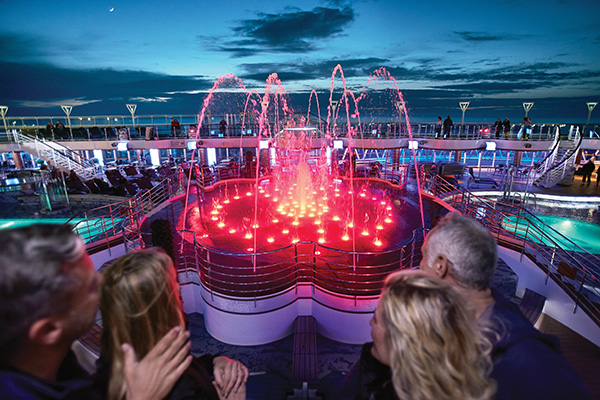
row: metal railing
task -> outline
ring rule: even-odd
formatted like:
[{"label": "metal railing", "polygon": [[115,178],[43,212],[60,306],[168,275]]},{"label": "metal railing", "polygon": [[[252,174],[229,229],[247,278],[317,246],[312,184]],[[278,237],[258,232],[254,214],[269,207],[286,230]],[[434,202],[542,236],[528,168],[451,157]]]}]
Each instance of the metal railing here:
[{"label": "metal railing", "polygon": [[589,252],[545,223],[528,211],[521,207],[480,197],[461,187],[455,186],[436,175],[430,177],[424,188],[463,214],[469,215],[478,220],[494,234],[500,244],[520,252],[522,257],[526,256],[543,270],[547,275],[547,279],[553,279],[574,301],[573,313],[580,306],[600,326],[600,257]]},{"label": "metal railing", "polygon": [[[183,175],[180,171],[173,176],[156,183],[151,189],[139,191],[135,196],[121,201],[77,213],[67,223],[74,223],[74,231],[80,235],[86,242],[91,243],[109,242],[111,238],[124,236],[126,244],[137,240],[139,242],[141,224],[148,213],[173,197],[182,193],[185,187]],[[133,245],[128,247],[129,251],[138,248]]]},{"label": "metal railing", "polygon": [[[230,119],[230,123],[222,130],[217,117],[199,124],[198,115],[175,116],[181,123],[179,129],[172,129],[170,122],[171,115],[136,116],[134,124],[130,116],[88,116],[72,118],[72,126],[58,131],[54,129],[47,131],[45,126],[48,121],[58,121],[61,117],[6,117],[9,131],[20,131],[27,132],[33,136],[42,136],[49,140],[61,141],[84,140],[118,140],[120,136],[119,131],[125,128],[129,139],[145,139],[150,128],[154,139],[187,138],[206,138],[258,136],[261,127],[255,120],[246,120],[244,124],[237,118]],[[375,139],[386,139],[409,138],[409,132],[416,138],[436,138],[435,123],[411,123],[385,121],[364,123],[350,122],[354,138]],[[455,124],[446,138],[443,134],[439,139],[467,140],[481,139],[500,140],[524,140],[519,138],[520,124],[512,124],[510,134],[496,137],[493,124],[484,123]],[[326,123],[312,117],[307,123],[307,128],[316,128],[313,138],[322,138],[330,134],[337,137],[348,137],[347,123],[330,124],[330,133],[326,132]],[[527,141],[544,141],[553,140],[558,124],[538,124],[531,127],[532,132]],[[267,130],[282,125],[273,119],[264,125]],[[271,131],[267,135],[274,138],[279,132]],[[8,134],[7,140],[12,140]]]}]

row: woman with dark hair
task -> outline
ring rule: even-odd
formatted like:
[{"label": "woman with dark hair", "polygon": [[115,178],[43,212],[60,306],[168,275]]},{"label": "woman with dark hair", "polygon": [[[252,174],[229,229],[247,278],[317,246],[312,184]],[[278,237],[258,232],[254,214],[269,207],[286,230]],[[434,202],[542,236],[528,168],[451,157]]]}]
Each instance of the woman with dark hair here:
[{"label": "woman with dark hair", "polygon": [[[127,254],[119,258],[104,271],[100,292],[100,306],[103,322],[102,345],[99,366],[100,381],[107,383],[107,399],[112,400],[121,400],[125,398],[126,386],[124,374],[122,344],[131,343],[138,359],[142,359],[164,335],[174,327],[180,326],[183,333],[185,327],[183,311],[178,282],[171,258],[159,249],[152,248]],[[168,399],[223,399],[234,400],[245,399],[245,385],[248,375],[248,369],[239,362],[223,357],[214,357],[206,355],[199,358],[194,358],[192,364],[176,384]],[[214,370],[215,382],[210,381]]]}]

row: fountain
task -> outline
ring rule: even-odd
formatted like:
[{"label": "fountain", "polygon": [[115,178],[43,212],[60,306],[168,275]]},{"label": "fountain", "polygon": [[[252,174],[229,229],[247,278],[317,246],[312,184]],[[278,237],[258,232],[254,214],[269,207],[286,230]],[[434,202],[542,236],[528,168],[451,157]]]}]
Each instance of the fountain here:
[{"label": "fountain", "polygon": [[[291,289],[302,292],[301,284],[311,284],[313,298],[317,289],[330,309],[354,308],[364,314],[371,310],[386,274],[407,265],[405,247],[413,238],[413,232],[424,225],[422,205],[410,199],[406,191],[406,169],[394,172],[403,176],[394,184],[380,178],[376,167],[368,168],[374,176],[356,173],[363,167],[356,160],[356,144],[362,142],[362,132],[350,124],[350,118],[361,119],[358,106],[364,95],[356,97],[346,86],[340,66],[333,73],[327,121],[310,119],[310,112],[301,116],[294,112],[276,75],[270,75],[263,97],[255,91],[236,90],[237,95],[244,96],[240,140],[240,156],[247,123],[256,123],[260,148],[248,157],[243,171],[238,163],[236,178],[219,181],[207,188],[198,183],[194,191],[188,186],[184,208],[177,222],[177,230],[184,230],[182,245],[194,244],[204,299],[219,316],[216,324],[206,323],[213,336],[232,343],[258,343],[268,341],[260,335],[253,339],[234,337],[223,326],[223,321],[234,318],[230,312],[266,315],[290,305]],[[339,155],[340,134],[336,121],[340,110],[345,110],[347,125],[347,146],[340,164]],[[200,114],[200,122],[217,95],[223,92],[221,79],[208,95]],[[333,101],[333,82],[337,70],[341,73],[345,89],[339,101]],[[287,328],[284,320],[279,331],[270,319],[268,340],[281,336]],[[249,309],[244,299],[252,298],[255,306]],[[243,89],[243,85],[236,79],[230,80]],[[346,304],[344,299],[352,299],[354,305]],[[351,335],[345,341],[359,340]],[[254,116],[252,121],[245,120],[247,115]],[[326,336],[328,328],[320,325]],[[366,300],[361,304],[356,303],[358,298]]]}]

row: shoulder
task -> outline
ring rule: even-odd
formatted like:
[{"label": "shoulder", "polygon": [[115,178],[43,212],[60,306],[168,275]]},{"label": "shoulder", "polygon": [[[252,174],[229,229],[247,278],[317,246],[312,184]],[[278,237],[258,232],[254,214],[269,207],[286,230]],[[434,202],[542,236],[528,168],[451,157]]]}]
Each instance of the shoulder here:
[{"label": "shoulder", "polygon": [[101,397],[95,389],[91,379],[77,379],[55,382],[50,382],[16,370],[4,369],[0,369],[0,397],[4,400],[24,400],[61,399],[65,400],[86,398],[87,399],[100,399]]},{"label": "shoulder", "polygon": [[533,327],[516,306],[499,295],[493,293],[497,300],[490,317],[491,328],[498,334],[498,339],[494,345],[492,351],[493,368],[492,376],[498,383],[497,399],[520,398],[527,398],[532,397],[549,399],[568,398],[589,398],[589,393],[579,378],[575,370],[561,354],[558,338],[554,336],[543,334]]}]

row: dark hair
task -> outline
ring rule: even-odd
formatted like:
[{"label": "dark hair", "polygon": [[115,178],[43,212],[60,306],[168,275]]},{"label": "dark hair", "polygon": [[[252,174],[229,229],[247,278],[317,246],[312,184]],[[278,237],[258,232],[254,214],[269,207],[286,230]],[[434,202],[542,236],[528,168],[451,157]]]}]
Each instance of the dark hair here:
[{"label": "dark hair", "polygon": [[0,255],[0,325],[0,359],[7,360],[19,351],[32,324],[39,319],[66,312],[71,306],[71,297],[79,287],[79,278],[71,273],[73,264],[82,258],[85,253],[84,243],[80,237],[73,232],[71,224],[35,224],[25,227],[12,229],[0,230],[0,241],[2,248]]}]

